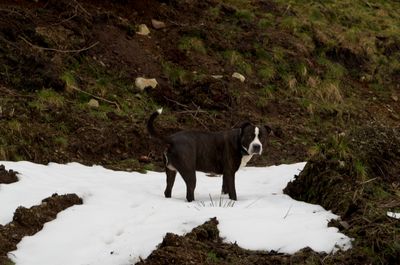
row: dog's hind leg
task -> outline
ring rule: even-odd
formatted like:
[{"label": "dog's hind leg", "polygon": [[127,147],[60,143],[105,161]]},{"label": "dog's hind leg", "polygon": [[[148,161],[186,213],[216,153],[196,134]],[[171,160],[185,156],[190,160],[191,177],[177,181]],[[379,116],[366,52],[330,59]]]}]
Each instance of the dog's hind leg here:
[{"label": "dog's hind leg", "polygon": [[172,189],[175,181],[175,176],[176,178],[177,171],[169,169],[170,168],[166,167],[166,172],[167,178],[166,180],[167,184],[166,188],[164,192],[164,194],[166,198],[170,198],[171,196]]},{"label": "dog's hind leg", "polygon": [[187,193],[186,197],[188,202],[190,202],[194,200],[194,192],[196,185],[196,175],[195,171],[187,170],[182,170],[184,171],[179,171],[179,172],[182,176],[186,184],[187,189]]}]

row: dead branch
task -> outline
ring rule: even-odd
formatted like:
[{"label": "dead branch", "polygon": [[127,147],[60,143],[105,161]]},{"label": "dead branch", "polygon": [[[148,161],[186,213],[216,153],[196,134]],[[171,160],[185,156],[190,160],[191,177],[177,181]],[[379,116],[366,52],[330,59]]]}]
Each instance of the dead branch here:
[{"label": "dead branch", "polygon": [[[185,110],[177,113],[187,114],[186,113],[191,115],[194,120],[195,120],[203,127],[207,130],[209,130],[209,129],[199,117],[197,117],[197,114],[201,112],[202,113],[207,113],[206,111],[202,110],[201,110],[199,106],[196,105],[192,102],[194,106],[197,106],[197,109],[195,110],[191,109],[188,105],[183,104],[179,102],[168,98],[164,96],[164,97],[166,100],[176,104],[177,105],[184,108]],[[209,117],[209,118],[213,119],[210,117]]]},{"label": "dead branch", "polygon": [[183,104],[179,102],[168,98],[164,96],[164,97],[166,100],[176,104],[177,105],[185,108],[186,109],[190,109],[188,105]]},{"label": "dead branch", "polygon": [[34,44],[28,41],[28,40],[21,36],[19,36],[20,38],[21,39],[29,45],[34,48],[47,51],[51,51],[63,53],[79,53],[90,49],[94,47],[99,44],[99,41],[96,42],[87,47],[81,49],[73,50],[63,50],[52,48],[41,47]]},{"label": "dead branch", "polygon": [[69,87],[77,91],[85,94],[97,99],[105,102],[116,106],[119,111],[121,109],[119,105],[116,101],[112,101],[95,95],[80,89],[77,87],[72,85]]}]

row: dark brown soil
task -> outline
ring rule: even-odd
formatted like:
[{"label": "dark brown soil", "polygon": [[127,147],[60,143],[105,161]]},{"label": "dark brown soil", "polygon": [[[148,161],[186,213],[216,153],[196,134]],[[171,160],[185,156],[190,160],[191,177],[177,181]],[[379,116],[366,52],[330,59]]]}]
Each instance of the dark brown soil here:
[{"label": "dark brown soil", "polygon": [[28,209],[21,206],[17,208],[14,214],[13,221],[4,226],[0,225],[0,264],[7,264],[8,259],[7,257],[7,253],[16,249],[17,245],[23,237],[33,235],[42,229],[44,224],[55,219],[58,213],[74,205],[82,204],[82,200],[75,194],[69,194],[63,195],[53,194],[51,197],[44,199],[40,205],[32,207]]},{"label": "dark brown soil", "polygon": [[8,184],[13,183],[18,181],[17,173],[19,173],[12,170],[6,170],[4,166],[5,165],[0,165],[0,185],[1,183]]},{"label": "dark brown soil", "polygon": [[[400,180],[399,174],[400,166],[400,128],[384,127],[376,126],[366,126],[346,136],[342,135],[335,137],[329,142],[323,143],[320,150],[306,165],[303,170],[283,191],[295,199],[321,205],[342,217],[342,221],[332,223],[339,228],[347,235],[355,239],[352,249],[348,251],[347,256],[357,256],[363,264],[396,264],[400,259],[400,221],[387,216],[387,211],[399,212],[400,206],[400,198],[399,194]],[[344,257],[337,256],[336,263]]]},{"label": "dark brown soil", "polygon": [[215,217],[198,227],[194,228],[191,232],[183,236],[179,236],[171,233],[167,233],[162,242],[151,254],[146,260],[136,263],[138,265],[161,265],[174,264],[178,265],[195,264],[241,264],[245,265],[256,264],[305,264],[308,262],[315,264],[322,261],[323,255],[317,254],[309,249],[304,249],[292,256],[271,252],[255,251],[251,251],[240,248],[237,244],[228,244],[223,242],[219,235],[219,231],[217,227],[218,223]]}]

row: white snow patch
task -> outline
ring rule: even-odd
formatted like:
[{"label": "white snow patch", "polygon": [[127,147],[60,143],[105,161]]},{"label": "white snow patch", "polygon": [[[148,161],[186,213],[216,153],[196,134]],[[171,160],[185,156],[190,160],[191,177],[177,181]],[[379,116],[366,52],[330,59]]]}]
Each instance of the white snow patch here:
[{"label": "white snow patch", "polygon": [[397,219],[400,219],[400,213],[391,212],[387,212],[387,216]]},{"label": "white snow patch", "polygon": [[[205,177],[203,173],[197,173],[196,202],[189,203],[185,201],[186,187],[181,177],[177,176],[171,199],[164,198],[165,174],[153,172],[146,174],[112,171],[99,166],[88,167],[77,163],[40,165],[28,162],[0,162],[8,168],[19,172],[19,182],[0,186],[0,224],[6,224],[12,220],[13,213],[18,206],[32,207],[53,194],[75,193],[83,199],[84,204],[71,207],[59,213],[55,220],[45,224],[44,228],[36,234],[23,239],[9,256],[18,265],[39,264],[43,265],[112,264],[129,264],[138,261],[139,257],[146,258],[162,240],[166,232],[183,234],[213,217],[217,217],[221,236],[228,242],[237,242],[240,247],[256,250],[273,250],[285,253],[293,253],[308,246],[316,251],[330,253],[340,248],[345,250],[351,247],[351,239],[332,227],[327,227],[328,222],[337,216],[319,206],[294,200],[282,193],[282,189],[304,167],[305,163],[258,168],[243,168],[236,173],[236,185],[239,200],[229,207],[219,207],[222,179]],[[229,200],[225,195],[222,199],[222,206],[228,204]],[[213,198],[213,207],[209,196]]]}]

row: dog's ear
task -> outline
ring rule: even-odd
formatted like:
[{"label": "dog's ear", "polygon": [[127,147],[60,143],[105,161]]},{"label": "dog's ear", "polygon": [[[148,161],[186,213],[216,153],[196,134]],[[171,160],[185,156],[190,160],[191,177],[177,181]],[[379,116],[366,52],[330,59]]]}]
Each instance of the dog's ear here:
[{"label": "dog's ear", "polygon": [[251,123],[248,121],[244,121],[246,122],[242,122],[239,127],[240,131],[240,135],[242,135],[244,130],[247,126],[251,126]]}]

